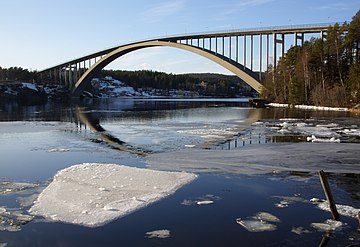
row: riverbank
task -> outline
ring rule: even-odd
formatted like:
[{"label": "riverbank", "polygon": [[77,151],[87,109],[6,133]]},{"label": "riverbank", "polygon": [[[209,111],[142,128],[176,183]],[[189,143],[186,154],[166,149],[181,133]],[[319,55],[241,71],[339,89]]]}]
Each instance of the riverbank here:
[{"label": "riverbank", "polygon": [[296,105],[280,103],[269,103],[265,105],[271,107],[289,108],[292,108],[308,110],[312,110],[329,111],[347,111],[351,110],[349,108],[333,107],[324,106],[306,105]]}]

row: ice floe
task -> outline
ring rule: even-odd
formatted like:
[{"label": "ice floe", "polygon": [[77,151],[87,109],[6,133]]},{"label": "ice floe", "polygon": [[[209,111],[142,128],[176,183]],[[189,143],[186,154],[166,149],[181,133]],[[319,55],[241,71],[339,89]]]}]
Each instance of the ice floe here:
[{"label": "ice floe", "polygon": [[311,223],[311,226],[317,230],[320,231],[326,232],[338,230],[342,229],[346,224],[341,222],[342,221],[331,220],[333,219],[328,219],[323,223]]},{"label": "ice floe", "polygon": [[193,199],[187,199],[183,200],[181,204],[186,206],[197,205],[207,205],[212,204],[216,201],[220,200],[222,199],[218,196],[212,195],[213,194],[208,194],[204,196],[203,196]]},{"label": "ice floe", "polygon": [[14,193],[23,191],[29,189],[34,188],[38,186],[37,184],[28,183],[16,182],[2,181],[4,182],[0,182],[0,195],[4,195]]},{"label": "ice floe", "polygon": [[45,217],[46,219],[81,225],[89,227],[96,227],[101,226],[109,222],[146,206],[175,192],[179,188],[195,179],[198,175],[182,172],[167,172],[136,168],[113,164],[103,164],[85,163],[83,164],[75,165],[60,171],[55,175],[53,181],[45,188],[29,211],[31,214]]},{"label": "ice floe", "polygon": [[[357,218],[360,211],[360,209],[355,208],[351,206],[347,205],[336,204],[336,206],[337,210],[340,215],[355,218]],[[313,202],[318,205],[316,206],[320,209],[326,211],[331,212],[327,201],[321,201],[319,202]]]},{"label": "ice floe", "polygon": [[274,203],[275,207],[280,208],[285,208],[292,204],[299,202],[305,202],[307,201],[302,198],[297,196],[274,196],[274,198],[278,198],[282,200],[278,203]]},{"label": "ice floe", "polygon": [[253,124],[250,133],[254,138],[258,137],[252,133],[256,133],[265,137],[269,137],[276,142],[292,142],[304,141],[337,143],[341,142],[352,143],[360,143],[360,131],[358,123],[354,120],[350,120],[344,121],[340,119],[335,119],[330,121],[318,119],[299,119],[283,118],[285,119],[274,120],[258,123],[260,124]]},{"label": "ice floe", "polygon": [[158,238],[162,239],[169,238],[170,236],[170,231],[166,229],[161,229],[163,230],[157,230],[149,232],[146,232],[146,237],[151,238]]},{"label": "ice floe", "polygon": [[316,136],[312,135],[311,137],[307,137],[307,141],[323,143],[339,143],[341,142],[340,139],[334,138],[336,137],[331,137],[330,139],[324,138],[317,138]]},{"label": "ice floe", "polygon": [[297,234],[297,235],[301,235],[306,233],[310,233],[310,231],[302,227],[292,227],[291,232]]},{"label": "ice floe", "polygon": [[203,201],[199,201],[195,204],[200,205],[207,205],[212,204],[215,202],[211,200],[205,200]]},{"label": "ice floe", "polygon": [[280,222],[280,219],[273,215],[267,212],[260,212],[255,215],[256,217],[257,218],[264,221],[275,222]]},{"label": "ice floe", "polygon": [[268,222],[275,222],[277,223],[281,221],[275,216],[269,213],[265,212],[259,212],[254,216],[243,219],[241,218],[236,219],[236,222],[250,232],[258,232],[269,231],[273,231],[277,229],[277,225],[272,224]]},{"label": "ice floe", "polygon": [[10,210],[5,209],[7,208],[1,207],[0,208],[0,231],[10,231],[12,232],[21,230],[21,226],[26,224],[32,220],[34,216],[29,215],[17,210],[12,209]]},{"label": "ice floe", "polygon": [[69,150],[70,149],[57,148],[53,148],[55,149],[50,149],[46,151],[48,152],[68,152]]}]

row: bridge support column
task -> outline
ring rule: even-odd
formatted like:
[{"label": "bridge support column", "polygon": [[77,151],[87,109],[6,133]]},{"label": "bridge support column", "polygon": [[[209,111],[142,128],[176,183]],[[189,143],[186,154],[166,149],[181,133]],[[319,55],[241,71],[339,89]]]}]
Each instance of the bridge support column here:
[{"label": "bridge support column", "polygon": [[217,56],[218,52],[218,37],[215,37],[215,53]]},{"label": "bridge support column", "polygon": [[262,34],[260,34],[259,41],[260,45],[259,50],[259,58],[260,62],[259,71],[259,79],[261,83],[262,80],[262,56],[263,58],[262,53],[262,49],[263,49],[262,45],[263,47],[262,40]]},{"label": "bridge support column", "polygon": [[296,46],[300,45],[298,43],[299,39],[301,41],[301,45],[303,45],[304,41],[304,33],[300,33],[300,34],[296,32],[295,31],[294,38],[294,42],[295,46]]},{"label": "bridge support column", "polygon": [[244,36],[244,60],[243,65],[245,70],[246,68],[246,66],[247,62],[246,64],[247,60],[246,62],[247,58],[246,54],[247,48],[246,42],[247,38],[245,34]]},{"label": "bridge support column", "polygon": [[276,67],[277,57],[277,44],[280,44],[281,46],[281,57],[283,57],[285,52],[285,34],[281,34],[281,38],[279,39],[278,40],[278,35],[276,32],[274,35],[274,68]]},{"label": "bridge support column", "polygon": [[238,50],[239,46],[239,36],[236,36],[236,61],[238,64],[238,56],[239,48]]},{"label": "bridge support column", "polygon": [[250,57],[251,55],[250,62],[250,67],[252,71],[253,69],[253,35],[249,36],[251,37],[250,42]]},{"label": "bridge support column", "polygon": [[222,55],[225,56],[225,38],[223,35],[222,40]]}]

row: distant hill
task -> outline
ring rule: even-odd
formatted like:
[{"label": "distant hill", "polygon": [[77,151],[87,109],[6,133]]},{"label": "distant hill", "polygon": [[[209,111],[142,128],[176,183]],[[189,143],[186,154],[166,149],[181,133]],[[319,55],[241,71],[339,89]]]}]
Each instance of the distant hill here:
[{"label": "distant hill", "polygon": [[104,77],[109,76],[115,79],[119,80],[136,89],[141,88],[150,88],[166,90],[173,90],[195,91],[204,96],[221,96],[226,97],[249,96],[256,94],[253,89],[246,84],[246,83],[236,76],[211,73],[201,73],[179,74],[168,74],[163,72],[151,71],[147,70],[133,71],[111,70],[103,70],[100,76]]}]

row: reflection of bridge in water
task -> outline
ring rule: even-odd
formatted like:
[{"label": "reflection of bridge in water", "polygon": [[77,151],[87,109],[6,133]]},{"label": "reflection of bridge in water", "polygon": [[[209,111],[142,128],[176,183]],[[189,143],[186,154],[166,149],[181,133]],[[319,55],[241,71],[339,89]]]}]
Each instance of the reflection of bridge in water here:
[{"label": "reflection of bridge in water", "polygon": [[143,155],[150,152],[148,152],[144,151],[138,148],[133,147],[130,145],[119,139],[108,132],[100,125],[100,121],[99,118],[95,117],[90,113],[83,112],[78,106],[74,112],[76,117],[80,123],[80,128],[82,123],[84,126],[88,127],[101,138],[101,141],[111,146],[111,148],[132,153],[134,154]]},{"label": "reflection of bridge in water", "polygon": [[323,38],[331,24],[316,24],[312,25],[290,26],[237,30],[218,32],[211,32],[162,37],[135,42],[113,47],[69,61],[62,63],[39,72],[42,82],[50,82],[67,86],[71,89],[74,97],[78,97],[95,76],[107,65],[118,58],[124,55],[141,49],[153,47],[171,47],[180,49],[194,53],[209,59],[232,72],[258,92],[261,91],[264,72],[268,71],[271,66],[275,67],[279,58],[283,57],[288,49],[292,46],[302,45],[304,41],[315,36]]}]

